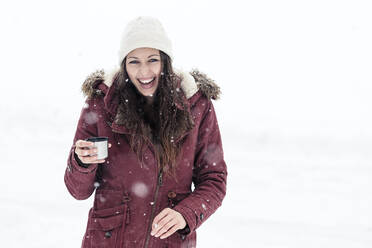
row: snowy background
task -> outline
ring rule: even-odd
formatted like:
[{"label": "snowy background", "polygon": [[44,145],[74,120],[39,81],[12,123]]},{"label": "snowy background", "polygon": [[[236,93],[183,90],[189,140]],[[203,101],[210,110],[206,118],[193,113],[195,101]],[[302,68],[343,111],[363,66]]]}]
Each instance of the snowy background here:
[{"label": "snowy background", "polygon": [[222,206],[198,231],[198,247],[282,247],[287,248],[310,247],[372,247],[372,41],[372,7],[370,1],[347,0],[277,1],[194,1],[137,1],[1,1],[0,6],[1,129],[3,137],[1,141],[0,222],[1,247],[80,247],[92,199],[77,201],[69,195],[63,181],[67,158],[84,99],[79,89],[85,77],[94,70],[115,65],[120,34],[128,20],[140,15],[154,15],[162,21],[174,44],[175,66],[185,69],[197,68],[205,72],[219,84],[223,92],[221,100],[215,101],[229,173],[227,195]]}]

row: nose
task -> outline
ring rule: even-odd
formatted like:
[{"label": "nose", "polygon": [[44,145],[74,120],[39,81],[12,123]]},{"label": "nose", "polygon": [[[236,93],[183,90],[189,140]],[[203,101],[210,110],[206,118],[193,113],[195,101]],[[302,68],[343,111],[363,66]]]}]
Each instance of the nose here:
[{"label": "nose", "polygon": [[144,64],[142,64],[139,69],[139,75],[137,75],[141,78],[145,78],[149,76],[150,76],[151,72],[150,74],[150,67],[148,65]]}]

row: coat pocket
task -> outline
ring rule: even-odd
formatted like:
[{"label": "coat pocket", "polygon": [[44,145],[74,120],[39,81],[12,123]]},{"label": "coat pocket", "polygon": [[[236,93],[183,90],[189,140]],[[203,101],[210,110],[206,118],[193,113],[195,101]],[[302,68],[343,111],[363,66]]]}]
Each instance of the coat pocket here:
[{"label": "coat pocket", "polygon": [[120,247],[121,243],[121,238],[123,234],[127,216],[126,216],[128,206],[125,204],[116,207],[98,210],[93,209],[90,220],[88,226],[88,234],[90,241],[90,248],[111,248]]},{"label": "coat pocket", "polygon": [[123,204],[123,191],[104,189],[97,189],[95,194],[94,207],[95,210],[105,209],[110,208],[114,206],[118,206],[122,204]]}]

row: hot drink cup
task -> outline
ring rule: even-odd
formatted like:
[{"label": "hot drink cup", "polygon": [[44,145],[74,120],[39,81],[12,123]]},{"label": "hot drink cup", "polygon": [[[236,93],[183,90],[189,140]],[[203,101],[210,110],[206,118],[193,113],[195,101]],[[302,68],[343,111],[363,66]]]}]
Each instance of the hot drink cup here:
[{"label": "hot drink cup", "polygon": [[104,159],[108,157],[108,138],[106,137],[92,137],[85,140],[87,141],[94,142],[94,147],[96,147],[97,151],[97,160]]}]

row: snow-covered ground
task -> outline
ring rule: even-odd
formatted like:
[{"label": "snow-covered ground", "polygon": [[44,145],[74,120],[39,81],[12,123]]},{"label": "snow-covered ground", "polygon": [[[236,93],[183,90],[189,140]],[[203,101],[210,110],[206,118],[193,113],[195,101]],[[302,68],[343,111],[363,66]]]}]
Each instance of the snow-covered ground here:
[{"label": "snow-covered ground", "polygon": [[282,247],[286,248],[309,247],[372,247],[372,97],[372,45],[372,9],[368,1],[233,1],[138,1],[128,4],[123,1],[87,2],[18,1],[0,8],[0,23],[2,32],[0,65],[2,72],[0,105],[2,137],[1,141],[0,219],[1,247],[79,247],[86,225],[88,211],[93,199],[78,201],[72,198],[66,190],[63,180],[67,157],[84,100],[80,92],[80,86],[86,75],[101,67],[109,67],[116,62],[116,51],[120,33],[126,22],[136,15],[155,15],[161,19],[174,42],[175,65],[188,69],[196,67],[210,75],[221,86],[223,93],[221,100],[215,102],[229,174],[227,195],[222,206],[198,231],[198,247]]}]

